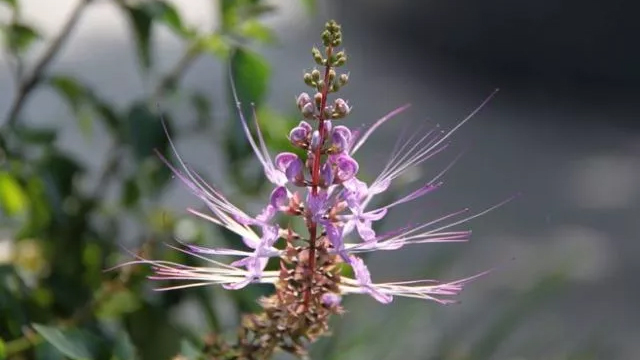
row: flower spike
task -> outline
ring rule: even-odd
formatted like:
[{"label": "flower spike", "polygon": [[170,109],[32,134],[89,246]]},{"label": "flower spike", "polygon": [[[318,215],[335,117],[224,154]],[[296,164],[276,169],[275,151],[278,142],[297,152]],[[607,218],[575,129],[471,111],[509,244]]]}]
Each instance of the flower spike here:
[{"label": "flower spike", "polygon": [[[435,128],[423,133],[414,133],[403,141],[399,141],[379,175],[369,184],[360,177],[360,165],[355,156],[379,127],[406,110],[409,105],[399,107],[376,121],[365,132],[350,129],[347,120],[355,111],[343,98],[328,99],[348,83],[349,73],[338,73],[349,58],[340,47],[343,41],[341,27],[333,20],[326,24],[321,36],[324,49],[312,49],[313,60],[320,67],[304,74],[303,81],[311,90],[294,98],[302,120],[285,135],[296,152],[281,152],[272,159],[260,127],[255,108],[252,113],[255,136],[244,115],[233,80],[231,86],[242,129],[268,181],[274,186],[262,209],[254,217],[237,207],[218,190],[207,183],[183,161],[170,137],[169,143],[177,161],[177,166],[159,154],[162,161],[185,186],[204,203],[209,212],[187,209],[190,213],[237,234],[242,241],[229,248],[211,248],[190,244],[172,248],[205,262],[207,266],[199,267],[139,257],[123,265],[146,264],[153,270],[152,280],[172,282],[157,290],[170,290],[209,285],[219,285],[229,290],[239,290],[251,284],[271,284],[275,293],[259,300],[264,313],[247,315],[234,350],[242,358],[265,358],[278,348],[299,355],[304,354],[303,343],[327,332],[329,315],[342,313],[342,297],[351,294],[367,294],[380,303],[389,304],[398,296],[426,300],[441,304],[452,304],[465,285],[487,272],[455,281],[414,280],[382,283],[375,282],[360,254],[377,251],[393,251],[409,245],[468,241],[472,232],[454,228],[503,205],[511,199],[469,216],[468,209],[448,213],[435,219],[412,222],[392,231],[380,231],[375,224],[398,206],[417,200],[441,187],[440,179],[451,165],[416,189],[386,204],[372,204],[375,197],[388,191],[395,180],[411,168],[418,166],[446,149],[449,138],[489,102],[496,92],[492,94],[468,116],[446,133]],[[296,234],[290,225],[282,226],[283,217],[289,225],[295,217],[307,230]],[[353,278],[343,275],[345,266],[353,271]],[[216,259],[221,256],[233,258],[228,264]]]}]

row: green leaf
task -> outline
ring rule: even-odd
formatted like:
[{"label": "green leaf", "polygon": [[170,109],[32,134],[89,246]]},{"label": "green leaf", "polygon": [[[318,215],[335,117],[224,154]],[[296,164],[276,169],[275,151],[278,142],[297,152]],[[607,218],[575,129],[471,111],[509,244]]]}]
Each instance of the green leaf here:
[{"label": "green leaf", "polygon": [[8,172],[2,171],[0,174],[0,205],[4,211],[8,216],[12,216],[24,213],[26,212],[29,202],[28,198],[22,187],[16,178]]},{"label": "green leaf", "polygon": [[[130,108],[126,117],[128,139],[137,160],[141,161],[153,155],[155,149],[164,153],[168,144],[168,139],[163,129],[160,117],[154,114],[144,102],[134,102]],[[169,121],[166,120],[167,126],[169,126]]]},{"label": "green leaf", "polygon": [[2,360],[6,359],[6,350],[5,343],[1,337],[0,340],[0,360]]},{"label": "green leaf", "polygon": [[64,355],[74,360],[80,360],[95,359],[94,355],[92,352],[92,347],[89,343],[90,340],[81,332],[76,332],[64,331],[58,328],[37,324],[33,324],[34,329],[48,342]]},{"label": "green leaf", "polygon": [[211,120],[210,113],[211,115],[211,103],[208,98],[208,97],[201,93],[193,93],[190,99],[191,103],[194,108],[196,112],[196,122],[198,127],[202,129],[206,128],[209,124]]},{"label": "green leaf", "polygon": [[124,8],[132,24],[136,44],[136,48],[141,66],[142,70],[148,70],[151,66],[151,44],[150,44],[152,25],[152,16],[143,8],[131,6],[125,6]]},{"label": "green leaf", "polygon": [[272,44],[276,41],[276,37],[273,31],[268,27],[264,25],[255,19],[249,19],[243,23],[240,27],[239,31],[240,35],[248,38],[253,39],[266,44]]},{"label": "green leaf", "polygon": [[89,107],[83,107],[76,115],[79,127],[81,132],[85,138],[89,138],[93,131],[93,122],[94,116],[93,109]]},{"label": "green leaf", "polygon": [[96,117],[102,120],[107,129],[111,131],[112,135],[119,136],[121,120],[119,116],[110,104],[97,96],[91,89],[74,78],[70,76],[60,75],[49,77],[48,83],[68,104],[76,117],[80,128],[85,135],[91,134],[93,126],[93,121]]},{"label": "green leaf", "polygon": [[121,318],[124,314],[128,314],[137,311],[141,305],[141,302],[138,296],[127,288],[116,292],[108,297],[108,299],[104,301],[96,311],[96,315],[102,318],[115,318],[113,319]]},{"label": "green leaf", "polygon": [[0,0],[0,3],[4,3],[6,4],[13,9],[16,9],[18,7],[18,3],[17,0]]},{"label": "green leaf", "polygon": [[70,76],[57,75],[50,78],[48,82],[59,95],[66,100],[76,117],[80,129],[85,137],[89,137],[93,129],[94,110],[95,97],[89,88]]},{"label": "green leaf", "polygon": [[242,10],[246,18],[256,18],[266,14],[271,13],[277,10],[276,6],[268,4],[264,1],[250,1],[250,3]]},{"label": "green leaf", "polygon": [[[252,103],[258,108],[266,96],[270,72],[268,65],[262,57],[243,48],[238,48],[231,57],[231,75],[230,83],[235,82],[238,99],[242,104],[242,112],[249,121],[253,113]],[[258,191],[263,181],[261,176],[259,180],[254,176],[246,176],[247,169],[251,167],[246,161],[252,158],[252,151],[245,138],[244,132],[239,118],[240,114],[237,114],[228,128],[225,140],[225,154],[230,165],[230,172],[232,179],[238,183],[243,191],[253,192]],[[229,96],[231,109],[235,107],[233,96]]]},{"label": "green leaf", "polygon": [[302,2],[306,10],[309,14],[313,14],[317,9],[317,1],[315,0],[302,0]]},{"label": "green leaf", "polygon": [[121,134],[121,126],[122,121],[120,117],[111,105],[99,99],[94,99],[96,113],[100,116],[108,130],[111,132],[112,136],[119,137]]},{"label": "green leaf", "polygon": [[222,0],[218,3],[220,4],[221,24],[221,29],[225,32],[229,32],[238,23],[239,19],[238,13],[238,9],[241,5],[241,1],[235,0]]},{"label": "green leaf", "polygon": [[151,39],[153,22],[157,21],[166,25],[177,34],[181,36],[186,36],[192,33],[185,28],[180,15],[174,6],[164,1],[151,1],[149,2],[143,2],[132,5],[125,5],[124,9],[127,13],[132,23],[138,54],[143,70],[148,70],[152,65],[151,50]]},{"label": "green leaf", "polygon": [[57,76],[53,76],[49,78],[48,82],[59,95],[66,100],[74,112],[78,111],[81,106],[85,102],[89,92],[88,88],[75,79],[68,76],[59,75]]},{"label": "green leaf", "polygon": [[115,343],[115,347],[113,353],[113,360],[133,360],[138,359],[134,346],[128,332],[121,330],[117,338]]},{"label": "green leaf", "polygon": [[199,359],[201,355],[201,351],[193,344],[189,341],[185,339],[183,339],[180,343],[180,354],[184,357],[189,360],[197,360]]},{"label": "green leaf", "polygon": [[170,28],[177,34],[185,34],[185,31],[180,15],[175,7],[172,5],[163,1],[157,1],[153,2],[145,3],[147,10],[153,18],[157,19],[168,26]]},{"label": "green leaf", "polygon": [[66,358],[51,344],[47,342],[44,342],[37,345],[35,351],[35,360],[66,360]]},{"label": "green leaf", "polygon": [[29,127],[22,125],[17,125],[13,130],[18,138],[22,141],[26,143],[33,144],[50,144],[56,140],[57,134],[57,130],[50,128],[35,128]]},{"label": "green leaf", "polygon": [[215,33],[213,34],[209,34],[203,37],[198,40],[198,46],[204,51],[211,54],[216,57],[222,59],[227,58],[230,52],[230,46],[220,34]]},{"label": "green leaf", "polygon": [[37,237],[41,236],[41,232],[50,224],[53,211],[60,210],[50,206],[45,188],[45,179],[38,174],[27,179],[26,182],[25,190],[30,201],[30,211],[27,223],[16,236],[20,238],[25,237]]},{"label": "green leaf", "polygon": [[239,100],[246,104],[255,103],[258,107],[266,96],[270,74],[270,69],[266,60],[262,56],[239,47],[234,53],[231,59],[231,73],[232,79],[235,83]]},{"label": "green leaf", "polygon": [[26,24],[16,23],[12,23],[2,29],[4,33],[6,44],[11,51],[20,54],[26,50],[37,40],[41,37],[36,30]]},{"label": "green leaf", "polygon": [[130,208],[137,203],[141,195],[139,187],[134,178],[130,178],[125,180],[122,189],[121,202],[126,208]]},{"label": "green leaf", "polygon": [[159,191],[166,185],[171,178],[172,173],[168,167],[160,161],[154,158],[148,158],[141,162],[137,172],[137,183],[140,189],[142,196],[146,198],[156,197],[160,195]]}]

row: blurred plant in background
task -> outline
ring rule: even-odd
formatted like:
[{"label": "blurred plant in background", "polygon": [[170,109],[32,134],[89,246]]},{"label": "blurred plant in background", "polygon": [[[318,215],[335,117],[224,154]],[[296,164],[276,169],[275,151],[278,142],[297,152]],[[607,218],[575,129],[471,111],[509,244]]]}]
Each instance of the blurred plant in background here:
[{"label": "blurred plant in background", "polygon": [[[208,245],[213,231],[206,224],[192,223],[185,212],[175,214],[160,204],[165,193],[172,175],[153,153],[154,148],[167,155],[168,142],[159,119],[162,114],[174,141],[181,142],[200,132],[217,135],[235,200],[248,203],[251,198],[267,190],[239,121],[235,117],[222,124],[212,123],[212,100],[209,95],[181,87],[181,78],[198,58],[210,56],[234,70],[218,74],[221,82],[229,84],[229,75],[235,80],[239,98],[254,101],[261,121],[270,124],[263,129],[269,148],[282,151],[290,145],[283,134],[300,120],[294,109],[289,115],[278,114],[264,106],[271,77],[268,62],[252,48],[256,45],[275,45],[276,35],[260,21],[263,15],[279,10],[261,0],[217,0],[220,26],[209,32],[198,30],[185,23],[176,9],[169,2],[111,0],[128,20],[135,41],[139,70],[148,90],[125,106],[117,106],[73,74],[49,72],[52,63],[93,0],[80,0],[65,24],[51,39],[44,39],[36,24],[25,23],[20,15],[20,0],[0,0],[0,6],[12,13],[10,21],[2,25],[3,48],[16,86],[10,109],[0,127],[0,359],[165,359],[169,358],[200,359],[216,338],[212,335],[233,332],[241,313],[259,310],[256,301],[267,289],[253,287],[225,294],[210,288],[196,288],[164,293],[150,292],[146,269],[135,267],[104,273],[105,269],[128,258],[118,244],[125,243],[139,249],[141,255],[195,266],[194,260],[182,253],[167,250],[163,243],[173,241],[174,233],[188,234],[191,241]],[[421,359],[491,359],[503,341],[564,284],[561,272],[552,272],[517,299],[504,300],[503,309],[476,341],[467,346],[459,335],[468,331],[467,321],[444,334],[439,345]],[[110,139],[111,147],[100,164],[85,164],[59,146],[60,128],[29,125],[23,110],[38,89],[52,89],[67,103],[89,144],[95,132]],[[319,342],[312,352],[314,359],[365,358],[394,358],[388,345],[408,335],[405,324],[415,314],[413,306],[398,310],[399,316],[379,319],[385,328],[394,328],[397,339],[376,342],[377,328],[352,330],[347,322],[337,321],[332,327],[334,335]],[[155,28],[165,27],[185,43],[185,52],[168,72],[159,72],[155,66],[152,36]],[[189,106],[198,117],[189,127],[174,119],[169,111],[159,114],[157,104],[165,111],[167,101]],[[453,263],[457,253],[443,253],[424,270],[435,277]],[[206,323],[205,331],[189,324],[183,308],[197,308],[198,319]],[[123,219],[135,222],[144,230],[129,239]],[[593,359],[593,352],[580,348],[575,353],[557,358]],[[44,44],[44,51],[34,61],[27,55],[35,44]],[[235,235],[220,232],[214,238],[231,243],[240,241]],[[235,114],[233,97],[228,96],[228,114]],[[303,0],[310,10],[314,8],[313,0]]]}]

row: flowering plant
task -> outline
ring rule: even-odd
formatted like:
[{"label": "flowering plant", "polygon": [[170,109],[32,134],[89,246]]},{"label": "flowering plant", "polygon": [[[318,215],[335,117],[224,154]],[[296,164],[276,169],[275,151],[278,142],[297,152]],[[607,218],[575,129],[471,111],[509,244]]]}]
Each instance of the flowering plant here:
[{"label": "flowering plant", "polygon": [[[235,291],[253,283],[267,283],[276,287],[273,294],[260,300],[263,313],[246,315],[242,323],[237,343],[230,345],[218,340],[210,350],[214,358],[253,359],[267,358],[276,350],[283,350],[304,357],[306,343],[327,332],[329,315],[342,313],[341,298],[348,294],[367,294],[383,304],[391,303],[395,295],[434,301],[441,304],[452,303],[465,284],[484,273],[453,281],[417,280],[382,283],[374,282],[360,254],[377,251],[390,251],[417,244],[466,241],[471,233],[451,228],[486,212],[463,216],[467,209],[384,233],[377,233],[372,225],[385,217],[389,210],[428,194],[441,186],[438,175],[413,191],[386,205],[372,206],[374,198],[388,190],[392,182],[409,169],[419,165],[447,147],[446,140],[478,111],[491,97],[449,132],[435,130],[414,135],[396,148],[381,173],[369,184],[358,178],[359,164],[354,157],[375,130],[408,107],[403,106],[382,117],[367,129],[353,130],[346,126],[351,107],[346,100],[328,98],[349,82],[349,75],[338,71],[347,61],[347,54],[338,48],[342,45],[341,26],[330,20],[322,33],[323,50],[313,47],[312,57],[320,68],[304,74],[304,83],[313,89],[313,94],[301,93],[297,98],[297,106],[304,119],[287,134],[291,145],[301,150],[302,157],[293,152],[283,152],[272,157],[264,141],[255,112],[253,116],[255,135],[243,114],[234,87],[233,91],[244,132],[273,189],[266,205],[260,213],[251,215],[238,208],[217,189],[207,183],[181,159],[172,143],[178,166],[161,157],[177,178],[202,200],[210,212],[206,213],[192,209],[187,211],[241,236],[244,244],[236,248],[209,248],[188,244],[176,249],[206,261],[208,266],[198,267],[165,261],[140,258],[127,264],[147,263],[154,269],[150,279],[178,281],[182,283],[159,288],[165,290],[216,284]],[[302,219],[306,233],[295,232],[289,223],[295,219]],[[278,270],[266,270],[270,259],[280,262]],[[231,256],[237,259],[228,264],[218,260],[215,256]],[[342,270],[350,266],[354,277],[346,276]],[[286,227],[278,220],[282,215],[290,220]]]}]

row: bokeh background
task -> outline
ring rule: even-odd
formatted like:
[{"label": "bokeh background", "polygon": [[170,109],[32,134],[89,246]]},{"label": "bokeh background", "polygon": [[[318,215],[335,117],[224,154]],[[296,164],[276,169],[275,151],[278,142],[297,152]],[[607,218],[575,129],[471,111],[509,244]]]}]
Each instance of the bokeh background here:
[{"label": "bokeh background", "polygon": [[[493,267],[497,271],[471,284],[453,307],[400,299],[385,307],[364,296],[346,299],[347,313],[333,324],[334,335],[311,346],[313,359],[640,359],[640,297],[638,271],[640,200],[640,56],[636,46],[639,29],[632,1],[420,1],[400,0],[302,1],[219,0],[157,1],[1,0],[0,9],[4,49],[0,75],[0,359],[169,359],[179,354],[195,360],[207,334],[232,332],[240,312],[255,310],[255,297],[270,289],[253,288],[231,293],[213,287],[155,294],[143,268],[103,271],[130,258],[122,247],[156,258],[193,262],[163,245],[175,237],[209,246],[233,243],[210,225],[188,216],[184,208],[201,204],[170,177],[151,150],[166,152],[167,142],[160,126],[158,103],[183,158],[240,204],[257,211],[268,193],[239,129],[228,96],[229,62],[238,70],[233,74],[245,102],[256,101],[272,149],[286,148],[285,130],[297,121],[293,98],[305,88],[301,78],[313,65],[309,52],[326,20],[334,18],[343,24],[351,82],[341,93],[355,108],[348,121],[353,125],[369,124],[396,107],[410,102],[414,106],[380,131],[361,154],[364,176],[375,177],[401,133],[438,124],[451,129],[497,87],[500,94],[454,137],[450,149],[402,181],[432,177],[461,155],[444,179],[446,186],[424,200],[395,210],[381,228],[391,228],[410,216],[432,217],[467,206],[480,211],[519,193],[515,200],[465,225],[475,231],[470,243],[424,246],[372,255],[368,260],[374,277],[380,281],[410,278],[459,278]],[[73,26],[56,46],[71,17]]]}]

